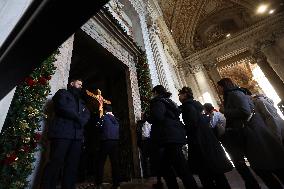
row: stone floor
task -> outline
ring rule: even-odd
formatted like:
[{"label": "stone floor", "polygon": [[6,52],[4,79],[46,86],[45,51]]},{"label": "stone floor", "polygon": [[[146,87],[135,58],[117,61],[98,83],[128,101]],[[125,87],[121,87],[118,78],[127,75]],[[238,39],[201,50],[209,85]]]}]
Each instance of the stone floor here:
[{"label": "stone floor", "polygon": [[[151,179],[138,179],[134,180],[131,182],[121,183],[121,189],[151,189],[152,184],[155,183],[155,179],[153,178],[149,178]],[[232,188],[233,189],[245,189],[244,184],[242,180],[238,174],[235,170],[232,171],[226,174],[227,177]],[[93,184],[91,183],[82,183],[84,184],[79,184],[77,187],[77,189],[93,189],[95,188]],[[108,183],[104,183],[104,189],[108,189],[112,186]],[[261,182],[259,178],[258,177],[259,182],[261,185],[262,189],[267,189],[267,187]],[[195,178],[200,186],[200,183],[198,179],[198,177]],[[180,184],[180,189],[183,189],[182,184]],[[179,183],[181,183],[180,180]]]}]

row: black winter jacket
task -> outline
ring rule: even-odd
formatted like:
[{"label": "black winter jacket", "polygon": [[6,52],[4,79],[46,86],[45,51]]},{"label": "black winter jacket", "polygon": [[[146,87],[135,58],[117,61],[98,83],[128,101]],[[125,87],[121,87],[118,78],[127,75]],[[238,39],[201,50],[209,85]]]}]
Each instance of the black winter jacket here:
[{"label": "black winter jacket", "polygon": [[225,112],[224,114],[226,118],[226,128],[235,128],[239,129],[242,128],[244,123],[248,118],[253,111],[254,107],[254,106],[249,96],[245,95],[243,91],[239,88],[238,87],[225,91],[224,96],[224,104]]},{"label": "black winter jacket", "polygon": [[222,173],[230,171],[232,167],[230,163],[226,157],[225,153],[219,142],[212,131],[209,126],[209,121],[208,117],[202,114],[203,108],[202,104],[200,102],[193,99],[189,99],[180,106],[182,112],[182,116],[187,132],[188,137],[188,141],[189,151],[188,149],[189,157],[189,164],[191,168],[194,173],[202,174],[207,173]]},{"label": "black winter jacket", "polygon": [[161,96],[159,96],[152,99],[150,105],[150,116],[148,120],[148,122],[152,124],[150,137],[151,141],[155,143],[160,145],[169,144],[185,144],[186,142],[186,135],[183,124],[180,120],[179,115],[180,115],[180,111],[178,107],[173,101],[168,98],[165,98]]},{"label": "black winter jacket", "polygon": [[101,131],[101,140],[119,140],[119,124],[117,120],[114,115],[109,114],[105,114],[102,118]]},{"label": "black winter jacket", "polygon": [[76,98],[70,91],[64,89],[60,89],[56,93],[52,99],[54,106],[55,116],[48,130],[48,134],[49,138],[66,139],[74,139],[78,140],[83,139],[83,133],[85,124],[89,121],[90,114],[84,102],[80,98]]},{"label": "black winter jacket", "polygon": [[[192,99],[189,99],[183,103],[180,107],[180,108],[182,112],[182,117],[187,131],[187,135],[189,135],[194,132],[195,128],[197,128],[200,123],[202,116],[203,107],[201,103]],[[204,119],[203,121],[205,121]]]}]

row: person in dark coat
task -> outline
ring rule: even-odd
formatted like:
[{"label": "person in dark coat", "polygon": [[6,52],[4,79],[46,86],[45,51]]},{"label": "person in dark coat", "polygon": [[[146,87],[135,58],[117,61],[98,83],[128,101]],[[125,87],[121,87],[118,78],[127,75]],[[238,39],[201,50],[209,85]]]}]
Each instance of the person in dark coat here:
[{"label": "person in dark coat", "polygon": [[254,111],[254,106],[251,98],[247,95],[247,91],[240,88],[233,83],[231,79],[227,78],[223,78],[218,82],[219,90],[223,93],[224,103],[224,114],[226,118],[226,129],[223,143],[227,150],[237,170],[245,181],[246,188],[260,188],[256,180],[248,168],[245,163],[244,156],[246,156],[251,166],[256,173],[264,182],[269,188],[274,189],[283,188],[279,182],[275,177],[275,174],[283,184],[284,152],[283,147],[272,134],[268,130],[263,120],[259,114]]},{"label": "person in dark coat", "polygon": [[150,103],[150,116],[148,120],[152,125],[150,137],[152,142],[158,145],[158,149],[161,153],[161,161],[162,175],[164,178],[169,189],[174,189],[178,188],[174,172],[182,179],[185,188],[190,189],[194,189],[198,187],[189,169],[184,155],[182,151],[182,147],[186,142],[186,136],[183,124],[182,123],[179,118],[180,112],[177,105],[170,99],[171,93],[167,92],[165,88],[161,85],[158,85],[153,88],[152,92],[154,97]]},{"label": "person in dark coat", "polygon": [[78,79],[73,79],[69,84],[67,90],[63,89],[58,90],[52,99],[54,106],[55,116],[52,123],[48,129],[48,136],[50,140],[50,158],[48,163],[46,166],[43,178],[42,189],[55,189],[61,168],[64,166],[63,173],[62,184],[62,188],[67,189],[75,189],[76,178],[78,165],[80,158],[82,144],[83,138],[83,132],[85,124],[89,121],[89,112],[81,98],[80,94],[82,86],[82,81]]},{"label": "person in dark coat", "polygon": [[194,100],[192,90],[188,87],[183,87],[179,92],[179,98],[182,103],[181,107],[182,113],[182,117],[186,127],[188,139],[188,149],[189,163],[191,168],[197,173],[204,188],[213,189],[221,188],[224,189],[230,189],[230,186],[224,174],[224,173],[232,170],[232,166],[219,142],[213,132],[210,128],[209,124],[210,120],[208,116],[202,114],[203,108],[202,104],[198,101]]},{"label": "person in dark coat", "polygon": [[113,114],[112,111],[112,107],[109,105],[105,105],[104,108],[105,113],[101,119],[101,120],[98,126],[99,126],[101,130],[101,134],[100,138],[101,142],[100,148],[98,156],[98,165],[97,176],[96,181],[97,189],[101,189],[102,188],[102,184],[104,171],[104,166],[107,156],[109,156],[111,162],[112,172],[112,179],[113,183],[112,188],[114,189],[118,189],[120,185],[119,166],[119,123],[117,119]]}]

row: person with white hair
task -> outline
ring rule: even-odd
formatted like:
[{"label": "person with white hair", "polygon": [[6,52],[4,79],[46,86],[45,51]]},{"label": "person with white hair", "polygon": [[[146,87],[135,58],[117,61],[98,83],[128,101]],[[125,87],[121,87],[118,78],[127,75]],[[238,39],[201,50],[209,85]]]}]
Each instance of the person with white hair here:
[{"label": "person with white hair", "polygon": [[225,133],[226,120],[225,117],[221,112],[217,111],[211,103],[206,103],[203,105],[205,113],[210,119],[210,126],[214,133],[216,137],[220,140]]}]

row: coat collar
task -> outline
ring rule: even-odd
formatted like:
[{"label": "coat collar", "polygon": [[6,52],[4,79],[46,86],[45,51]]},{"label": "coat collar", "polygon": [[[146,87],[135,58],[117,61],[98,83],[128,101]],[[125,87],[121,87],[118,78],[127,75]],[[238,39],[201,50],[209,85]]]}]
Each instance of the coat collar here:
[{"label": "coat collar", "polygon": [[194,102],[194,99],[192,98],[190,98],[186,100],[182,103],[182,105],[190,103],[190,104]]}]

